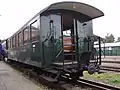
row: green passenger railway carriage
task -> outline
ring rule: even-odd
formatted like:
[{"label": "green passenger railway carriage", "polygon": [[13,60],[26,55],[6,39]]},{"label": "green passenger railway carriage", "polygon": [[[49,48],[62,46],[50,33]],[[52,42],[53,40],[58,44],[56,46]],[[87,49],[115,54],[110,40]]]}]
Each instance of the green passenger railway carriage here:
[{"label": "green passenger railway carriage", "polygon": [[[100,17],[104,15],[102,11],[101,11],[96,8],[86,4],[78,2],[73,2],[69,1],[71,2],[60,2],[52,4],[38,13],[22,27],[13,35],[5,41],[7,42],[6,47],[8,54],[8,58],[14,61],[38,67],[42,69],[49,68],[55,69],[57,70],[61,70],[62,74],[68,73],[71,75],[82,76],[84,70],[88,70],[90,74],[94,73],[98,68],[101,63],[101,56],[100,49],[101,51],[100,42],[100,37],[94,35],[93,32],[92,19],[94,19]],[[98,42],[97,44],[99,45],[99,49],[96,53],[94,46],[94,42]],[[68,42],[63,40],[67,40],[67,38],[72,41],[69,43],[65,43]],[[66,48],[64,47],[69,47],[72,49],[70,50]]]}]

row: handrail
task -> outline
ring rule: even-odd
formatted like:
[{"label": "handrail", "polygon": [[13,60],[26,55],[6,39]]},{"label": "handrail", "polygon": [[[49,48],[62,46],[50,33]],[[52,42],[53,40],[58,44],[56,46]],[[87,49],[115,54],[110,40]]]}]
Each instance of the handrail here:
[{"label": "handrail", "polygon": [[[47,37],[42,43],[43,48],[42,48],[43,60],[45,60],[44,51],[44,43],[50,39],[51,33],[48,33],[47,32]],[[48,35],[49,34],[49,37]]]},{"label": "handrail", "polygon": [[56,40],[55,45],[56,45],[62,36],[61,36]]},{"label": "handrail", "polygon": [[58,57],[61,53],[62,53],[63,49],[62,48],[56,57],[57,59]]},{"label": "handrail", "polygon": [[[63,48],[61,48],[61,44],[58,44],[57,48],[60,48],[61,49],[56,56],[57,59],[58,57],[59,55],[60,57],[61,52],[62,54]],[[59,39],[57,39],[56,43],[54,44],[57,45],[58,42],[57,41],[59,41]],[[61,38],[60,36],[59,38]]]},{"label": "handrail", "polygon": [[[47,38],[42,42],[43,46],[43,58],[44,56],[44,43],[50,39],[51,35],[50,32],[48,36],[47,34]],[[58,44],[59,41],[61,39],[57,39],[55,43],[53,44],[57,45],[57,44],[59,45],[56,47],[61,47],[61,44]],[[63,50],[63,47],[56,56],[57,59],[58,57],[62,52]],[[62,36],[58,37],[61,38],[61,37]]]}]

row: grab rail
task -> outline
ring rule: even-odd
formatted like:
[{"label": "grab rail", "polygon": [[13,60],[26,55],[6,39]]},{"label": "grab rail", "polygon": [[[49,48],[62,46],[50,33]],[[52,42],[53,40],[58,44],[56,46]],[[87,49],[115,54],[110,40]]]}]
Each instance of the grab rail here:
[{"label": "grab rail", "polygon": [[58,58],[58,56],[62,53],[63,49],[59,50],[61,51],[56,55],[56,58]]}]

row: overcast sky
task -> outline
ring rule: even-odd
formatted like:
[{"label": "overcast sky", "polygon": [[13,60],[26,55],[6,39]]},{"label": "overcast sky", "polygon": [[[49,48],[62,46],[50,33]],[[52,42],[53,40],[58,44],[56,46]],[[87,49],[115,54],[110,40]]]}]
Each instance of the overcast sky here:
[{"label": "overcast sky", "polygon": [[[0,33],[0,39],[4,39],[9,37],[10,36],[14,33],[21,27],[31,18],[37,13],[41,10],[53,3],[56,2],[61,1],[65,1],[65,0],[0,0]],[[120,31],[120,22],[119,24],[120,16],[120,0],[72,0],[75,1],[84,2],[91,5],[96,7],[104,12],[105,16],[101,17],[97,19],[93,20],[93,24],[94,34],[99,35],[103,37],[108,33],[111,33],[116,37],[120,36],[119,29]],[[67,0],[66,1],[70,1],[71,0]]]}]

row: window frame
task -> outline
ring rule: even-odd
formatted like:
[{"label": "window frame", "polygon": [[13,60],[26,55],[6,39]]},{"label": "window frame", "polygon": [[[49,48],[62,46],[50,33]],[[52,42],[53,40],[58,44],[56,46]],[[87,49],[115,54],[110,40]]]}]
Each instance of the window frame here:
[{"label": "window frame", "polygon": [[15,45],[15,36],[16,35],[12,36],[12,46],[14,49]]},{"label": "window frame", "polygon": [[7,39],[8,43],[8,50],[10,47],[10,39]]},{"label": "window frame", "polygon": [[[29,43],[29,39],[30,39],[29,35],[31,34],[29,34],[30,30],[29,32],[29,27],[27,25],[23,30],[23,45],[25,45]],[[24,31],[27,30],[28,31],[27,36],[28,34],[27,38],[27,42],[25,42],[25,37],[24,33],[25,35]]]},{"label": "window frame", "polygon": [[18,32],[15,36],[15,47],[18,47]]},{"label": "window frame", "polygon": [[12,48],[12,36],[10,39],[10,48]]},{"label": "window frame", "polygon": [[32,40],[32,31],[31,26],[35,23],[37,23],[37,30],[38,28],[37,32],[39,33],[39,28],[38,21],[40,20],[37,19],[33,21],[30,25],[30,40],[32,43],[37,42],[38,42],[39,38],[38,39],[39,34],[37,34],[36,39],[37,40]]},{"label": "window frame", "polygon": [[[20,31],[18,34],[18,46],[22,46],[23,44],[23,31]],[[20,43],[20,33],[22,35],[21,38],[22,39]]]}]

